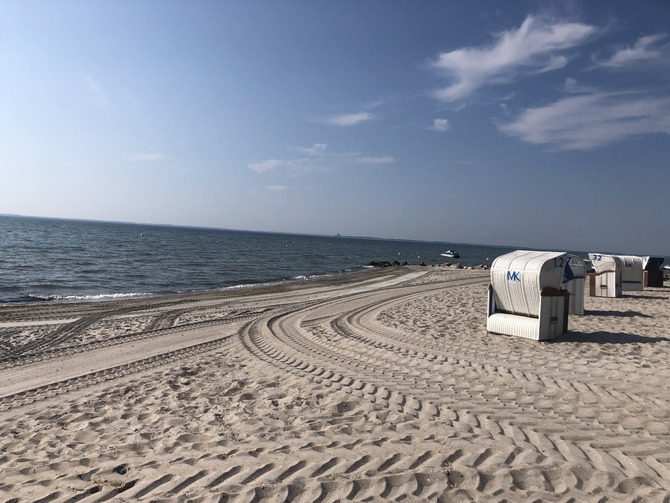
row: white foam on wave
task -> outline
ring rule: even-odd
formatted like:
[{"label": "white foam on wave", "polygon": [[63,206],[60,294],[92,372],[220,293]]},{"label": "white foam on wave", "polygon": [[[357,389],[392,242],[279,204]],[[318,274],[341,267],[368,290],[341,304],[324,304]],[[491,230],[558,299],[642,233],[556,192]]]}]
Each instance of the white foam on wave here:
[{"label": "white foam on wave", "polygon": [[82,295],[70,295],[58,294],[46,296],[32,295],[30,296],[38,300],[48,301],[71,302],[79,302],[88,301],[92,302],[96,301],[117,300],[150,297],[155,294],[149,293],[132,292],[130,293],[98,294]]},{"label": "white foam on wave", "polygon": [[310,276],[302,275],[295,276],[290,279],[286,279],[266,282],[254,283],[246,283],[222,287],[216,290],[223,291],[252,288],[280,285],[293,282],[313,280],[315,279],[337,275],[335,274],[315,274]]},{"label": "white foam on wave", "polygon": [[254,283],[247,283],[227,286],[216,289],[216,291],[222,291],[242,289],[252,288],[256,287],[269,286],[276,285],[282,283],[281,280],[280,282],[276,282]]}]

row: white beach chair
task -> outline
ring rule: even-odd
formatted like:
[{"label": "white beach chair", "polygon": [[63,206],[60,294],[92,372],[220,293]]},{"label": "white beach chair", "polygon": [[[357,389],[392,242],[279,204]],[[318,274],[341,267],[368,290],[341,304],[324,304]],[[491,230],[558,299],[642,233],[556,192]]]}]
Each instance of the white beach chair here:
[{"label": "white beach chair", "polygon": [[585,281],[587,274],[587,268],[585,263],[582,259],[575,255],[568,255],[563,281],[564,281],[564,287],[570,295],[569,304],[569,314],[584,315],[584,295]]},{"label": "white beach chair", "polygon": [[664,257],[659,257],[643,256],[642,259],[642,264],[644,272],[644,287],[663,287],[663,280],[664,282],[663,273],[661,267],[664,261]]},{"label": "white beach chair", "polygon": [[618,255],[622,262],[622,266],[621,287],[622,291],[642,291],[644,287],[644,271],[642,263],[642,258],[638,256],[630,256]]},{"label": "white beach chair", "polygon": [[494,259],[491,268],[491,282],[489,289],[487,312],[487,330],[492,333],[516,336],[540,341],[554,338],[567,331],[568,315],[569,293],[561,288],[568,257],[566,253],[517,250]]},{"label": "white beach chair", "polygon": [[589,253],[589,257],[595,271],[590,277],[590,295],[598,297],[609,297],[613,298],[622,296],[621,280],[622,270],[622,260],[617,256],[595,253]]}]

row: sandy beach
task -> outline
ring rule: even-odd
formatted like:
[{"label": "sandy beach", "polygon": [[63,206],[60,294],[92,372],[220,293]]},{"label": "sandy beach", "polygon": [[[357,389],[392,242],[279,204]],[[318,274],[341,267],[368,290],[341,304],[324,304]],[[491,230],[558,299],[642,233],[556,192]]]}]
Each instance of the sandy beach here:
[{"label": "sandy beach", "polygon": [[271,502],[402,501],[558,501],[563,502],[670,501],[670,288],[651,288],[616,299],[585,297],[586,316],[570,316],[569,333],[546,343],[486,333],[487,271],[413,266],[384,269],[315,281],[214,293],[106,302],[0,307],[0,502],[200,501]]}]

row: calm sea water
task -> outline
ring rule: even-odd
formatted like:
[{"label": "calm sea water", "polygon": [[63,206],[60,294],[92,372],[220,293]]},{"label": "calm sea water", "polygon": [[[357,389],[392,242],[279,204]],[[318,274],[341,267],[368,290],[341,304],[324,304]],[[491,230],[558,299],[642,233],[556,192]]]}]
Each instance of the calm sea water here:
[{"label": "calm sea water", "polygon": [[444,262],[441,252],[448,248],[456,249],[462,257],[457,261],[464,265],[490,264],[495,257],[508,252],[510,248],[456,245],[440,243],[264,233],[194,228],[4,216],[0,216],[0,304],[37,301],[62,301],[95,300],[182,292],[207,291],[274,282],[304,280],[316,276],[352,272],[368,267],[371,261],[395,261],[431,265]]}]

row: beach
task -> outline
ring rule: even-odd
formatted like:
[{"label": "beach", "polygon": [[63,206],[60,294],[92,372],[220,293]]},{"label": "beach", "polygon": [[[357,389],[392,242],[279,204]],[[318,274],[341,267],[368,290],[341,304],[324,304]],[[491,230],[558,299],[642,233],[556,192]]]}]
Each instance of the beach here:
[{"label": "beach", "polygon": [[100,501],[323,502],[348,501],[659,501],[670,502],[670,288],[650,288],[615,298],[585,297],[586,316],[570,316],[568,334],[544,343],[486,332],[487,270],[411,266],[386,268],[316,280],[198,294],[169,295],[110,302],[46,303],[0,307],[0,501],[96,502]]}]

